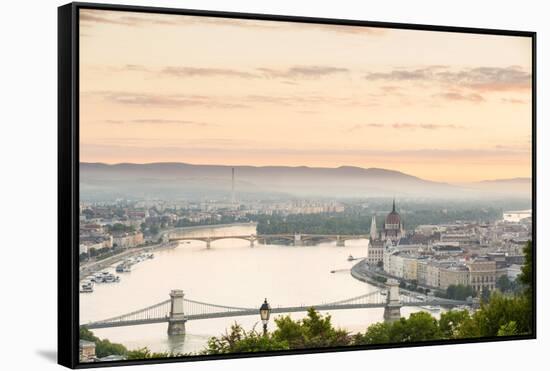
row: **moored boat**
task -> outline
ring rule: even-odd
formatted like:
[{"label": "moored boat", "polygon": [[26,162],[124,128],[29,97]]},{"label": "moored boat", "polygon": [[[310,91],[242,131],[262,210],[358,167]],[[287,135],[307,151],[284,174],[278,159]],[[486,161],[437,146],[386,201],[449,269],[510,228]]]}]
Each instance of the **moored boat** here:
[{"label": "moored boat", "polygon": [[103,276],[103,282],[108,283],[112,283],[120,281],[120,277],[115,275],[111,273],[108,273]]},{"label": "moored boat", "polygon": [[93,283],[91,282],[86,282],[86,281],[82,283],[80,287],[80,293],[89,293],[93,292]]}]

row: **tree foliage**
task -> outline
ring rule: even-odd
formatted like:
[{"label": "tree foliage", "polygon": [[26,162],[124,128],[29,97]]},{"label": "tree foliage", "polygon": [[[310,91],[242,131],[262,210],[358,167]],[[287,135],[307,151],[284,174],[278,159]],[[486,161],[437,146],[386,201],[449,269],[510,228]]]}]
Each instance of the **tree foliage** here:
[{"label": "tree foliage", "polygon": [[116,223],[110,226],[109,231],[111,232],[131,232],[135,231],[135,227],[133,226],[128,226],[121,223]]},{"label": "tree foliage", "polygon": [[95,343],[96,347],[95,351],[97,357],[101,358],[110,355],[121,355],[126,356],[128,351],[124,345],[116,343],[112,343],[107,339],[101,339],[97,337],[89,330],[81,326],[80,331],[80,339],[90,341]]},{"label": "tree foliage", "polygon": [[460,284],[456,285],[452,284],[447,287],[446,293],[446,297],[450,299],[459,300],[465,300],[469,297],[475,295],[471,286],[467,286]]},{"label": "tree foliage", "polygon": [[409,318],[402,318],[392,323],[387,322],[374,324],[368,327],[364,334],[358,334],[353,337],[355,344],[361,345],[394,343],[415,342],[441,339],[442,335],[437,320],[428,313],[424,312],[418,312],[410,315]]},{"label": "tree foliage", "polygon": [[148,348],[140,348],[135,350],[131,350],[127,352],[127,360],[150,359],[167,358],[180,356],[184,355],[179,353],[163,352],[151,352]]},{"label": "tree foliage", "polygon": [[79,335],[80,339],[90,341],[95,343],[96,347],[95,351],[98,358],[102,358],[111,355],[120,355],[130,359],[164,358],[183,355],[178,353],[161,352],[161,353],[152,352],[147,348],[142,348],[134,350],[128,350],[124,345],[110,342],[108,339],[101,339],[94,335],[92,331],[82,326],[79,331]]},{"label": "tree foliage", "polygon": [[525,261],[521,269],[521,273],[518,277],[519,282],[524,285],[526,288],[525,294],[530,298],[532,298],[533,290],[533,271],[532,267],[533,263],[532,258],[533,260],[532,251],[532,241],[529,241],[526,245],[523,251],[524,253]]},{"label": "tree foliage", "polygon": [[449,339],[457,338],[458,333],[460,328],[464,325],[466,321],[470,320],[470,313],[466,310],[456,311],[458,310],[453,310],[441,314],[438,325],[441,332],[442,337]]},{"label": "tree foliage", "polygon": [[350,338],[346,330],[336,329],[332,326],[330,315],[322,315],[311,307],[305,318],[297,321],[292,320],[289,315],[274,319],[277,327],[272,336],[276,341],[287,342],[290,348],[295,349],[329,347],[341,346],[349,344]]},{"label": "tree foliage", "polygon": [[268,351],[289,349],[288,343],[276,341],[271,334],[264,336],[253,329],[248,332],[236,323],[231,326],[230,331],[229,331],[219,337],[211,337],[208,341],[207,348],[201,352],[204,354],[215,354],[236,353],[249,352]]}]

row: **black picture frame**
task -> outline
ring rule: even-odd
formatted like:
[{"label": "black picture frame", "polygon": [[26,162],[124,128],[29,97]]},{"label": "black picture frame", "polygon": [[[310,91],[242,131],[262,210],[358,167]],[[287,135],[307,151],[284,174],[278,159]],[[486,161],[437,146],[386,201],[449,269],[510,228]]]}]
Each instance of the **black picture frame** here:
[{"label": "black picture frame", "polygon": [[[228,12],[122,5],[86,3],[75,2],[58,7],[58,319],[58,363],[69,368],[84,368],[167,363],[270,356],[409,347],[536,339],[536,269],[537,235],[536,186],[537,182],[536,167],[537,140],[536,131],[537,112],[536,61],[536,32],[413,24],[291,16]],[[94,363],[79,363],[79,297],[78,293],[79,271],[78,251],[79,239],[78,215],[79,211],[79,31],[78,14],[81,9],[87,9],[198,16],[241,19],[371,27],[489,35],[521,36],[531,38],[532,46],[532,226],[533,252],[533,334],[527,335],[487,338],[434,341],[400,344],[384,344],[368,346],[350,346],[342,347],[219,355],[206,355],[157,359],[130,360]]]}]

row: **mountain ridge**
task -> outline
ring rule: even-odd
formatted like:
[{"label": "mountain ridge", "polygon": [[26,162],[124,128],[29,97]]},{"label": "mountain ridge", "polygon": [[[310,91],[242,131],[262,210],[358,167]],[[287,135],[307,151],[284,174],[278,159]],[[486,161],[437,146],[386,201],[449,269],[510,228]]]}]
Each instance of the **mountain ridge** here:
[{"label": "mountain ridge", "polygon": [[328,167],[286,166],[266,166],[199,165],[177,162],[160,162],[140,164],[130,163],[107,164],[98,162],[94,163],[81,162],[80,167],[81,191],[84,196],[95,195],[108,195],[144,197],[209,198],[224,199],[228,197],[231,181],[231,169],[235,168],[235,182],[237,190],[241,197],[254,195],[256,199],[269,195],[286,195],[290,197],[384,197],[393,196],[416,197],[468,197],[477,192],[487,192],[493,188],[506,193],[506,187],[485,184],[481,186],[459,185],[429,180],[395,170],[374,167],[366,168],[351,166]]}]

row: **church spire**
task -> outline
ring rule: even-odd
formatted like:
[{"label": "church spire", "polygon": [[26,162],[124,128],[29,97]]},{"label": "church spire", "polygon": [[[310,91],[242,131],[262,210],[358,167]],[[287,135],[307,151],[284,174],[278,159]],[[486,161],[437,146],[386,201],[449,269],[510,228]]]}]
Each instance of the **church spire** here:
[{"label": "church spire", "polygon": [[396,212],[395,207],[395,196],[393,199],[393,203],[392,212],[396,213],[394,212]]},{"label": "church spire", "polygon": [[371,223],[370,231],[370,235],[371,241],[377,240],[377,234],[376,219],[374,215],[373,215]]}]

